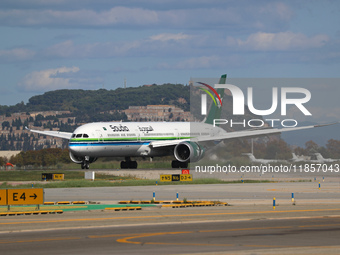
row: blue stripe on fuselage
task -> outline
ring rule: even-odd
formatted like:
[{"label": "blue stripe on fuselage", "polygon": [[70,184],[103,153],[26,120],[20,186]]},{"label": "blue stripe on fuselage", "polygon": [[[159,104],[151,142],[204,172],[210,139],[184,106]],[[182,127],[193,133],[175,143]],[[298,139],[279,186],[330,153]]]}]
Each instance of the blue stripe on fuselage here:
[{"label": "blue stripe on fuselage", "polygon": [[70,147],[81,146],[116,146],[133,145],[140,145],[138,146],[144,145],[148,145],[151,143],[149,142],[90,142],[92,143],[84,142],[70,142],[69,145]]}]

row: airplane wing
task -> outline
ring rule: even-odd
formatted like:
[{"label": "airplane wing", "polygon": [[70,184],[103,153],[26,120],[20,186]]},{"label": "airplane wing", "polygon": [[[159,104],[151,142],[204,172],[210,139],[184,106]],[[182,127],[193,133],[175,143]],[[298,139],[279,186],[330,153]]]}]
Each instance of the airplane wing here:
[{"label": "airplane wing", "polygon": [[72,133],[67,132],[53,131],[47,131],[33,130],[26,127],[25,128],[25,129],[31,132],[32,132],[44,135],[66,139],[70,140],[71,139]]},{"label": "airplane wing", "polygon": [[180,143],[185,141],[189,141],[193,139],[178,139],[178,140],[162,141],[154,141],[150,142],[150,146],[154,147],[155,148],[159,147],[174,146]]},{"label": "airplane wing", "polygon": [[173,146],[179,144],[179,143],[184,141],[201,142],[215,142],[223,140],[231,139],[236,138],[249,138],[268,135],[273,135],[280,134],[283,132],[295,131],[300,130],[313,128],[320,127],[337,124],[338,123],[330,123],[332,124],[317,125],[305,126],[301,127],[287,128],[277,129],[279,128],[267,129],[262,129],[242,131],[229,132],[218,136],[213,136],[197,137],[189,139],[184,139],[169,141],[155,141],[150,143],[151,146],[156,148],[157,147]]}]

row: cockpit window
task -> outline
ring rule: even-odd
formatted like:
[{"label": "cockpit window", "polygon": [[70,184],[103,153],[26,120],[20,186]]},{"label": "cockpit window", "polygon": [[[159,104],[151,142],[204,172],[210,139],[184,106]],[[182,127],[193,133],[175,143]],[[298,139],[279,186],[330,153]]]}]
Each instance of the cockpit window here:
[{"label": "cockpit window", "polygon": [[74,137],[79,138],[84,137],[85,138],[89,138],[89,135],[87,134],[74,134],[73,133],[72,138],[76,138]]}]

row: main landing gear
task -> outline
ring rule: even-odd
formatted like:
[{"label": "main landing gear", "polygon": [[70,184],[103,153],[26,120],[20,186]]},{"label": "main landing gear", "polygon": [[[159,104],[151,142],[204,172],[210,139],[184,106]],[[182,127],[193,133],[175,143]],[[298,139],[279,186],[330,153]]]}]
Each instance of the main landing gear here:
[{"label": "main landing gear", "polygon": [[89,156],[85,156],[85,159],[82,161],[81,166],[82,169],[89,169],[90,165],[90,157]]},{"label": "main landing gear", "polygon": [[174,168],[187,168],[188,166],[188,162],[182,162],[175,160],[173,160],[171,164],[171,167]]},{"label": "main landing gear", "polygon": [[137,169],[138,164],[137,163],[136,161],[131,161],[131,158],[130,157],[126,157],[125,160],[126,161],[121,161],[121,165],[120,163],[121,169]]}]

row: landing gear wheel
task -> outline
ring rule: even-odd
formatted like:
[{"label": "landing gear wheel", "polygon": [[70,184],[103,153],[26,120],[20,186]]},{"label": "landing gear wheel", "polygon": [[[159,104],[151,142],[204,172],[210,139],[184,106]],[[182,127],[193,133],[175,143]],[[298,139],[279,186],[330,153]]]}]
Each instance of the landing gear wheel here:
[{"label": "landing gear wheel", "polygon": [[171,164],[171,167],[174,168],[187,168],[188,166],[188,162],[182,162],[175,160],[173,160]]},{"label": "landing gear wheel", "polygon": [[180,168],[188,168],[188,162],[180,162]]},{"label": "landing gear wheel", "polygon": [[136,161],[121,161],[121,169],[137,169],[138,164],[137,163]]},{"label": "landing gear wheel", "polygon": [[127,169],[127,162],[125,161],[121,161],[120,165],[121,169]]},{"label": "landing gear wheel", "polygon": [[81,164],[81,169],[89,169],[90,168],[90,164],[89,161],[83,161]]},{"label": "landing gear wheel", "polygon": [[173,160],[171,164],[171,167],[174,168],[179,168],[179,166],[180,162],[176,160]]},{"label": "landing gear wheel", "polygon": [[137,169],[138,163],[137,165],[137,161],[131,161],[130,164],[130,168],[135,169]]}]

